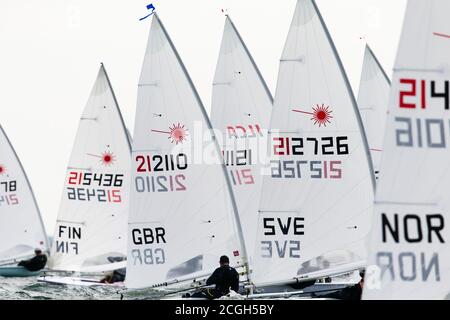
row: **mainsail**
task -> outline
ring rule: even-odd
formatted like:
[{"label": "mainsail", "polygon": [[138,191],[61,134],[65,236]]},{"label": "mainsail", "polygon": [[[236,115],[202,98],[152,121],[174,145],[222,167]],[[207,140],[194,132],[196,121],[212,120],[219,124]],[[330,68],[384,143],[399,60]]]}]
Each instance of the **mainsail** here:
[{"label": "mainsail", "polygon": [[272,96],[253,59],[229,16],[227,16],[213,86],[211,119],[215,129],[219,130],[222,136],[222,152],[232,184],[244,233],[245,243],[249,253],[253,252],[255,244],[259,202],[262,183],[262,163],[265,159],[266,152],[267,130],[269,123],[273,100]]},{"label": "mainsail", "polygon": [[321,277],[357,269],[365,264],[366,255],[365,238],[368,233],[373,209],[373,197],[374,181],[368,148],[357,106],[341,62],[315,2],[310,0],[298,0],[295,12],[281,59],[276,93],[269,134],[270,170],[264,180],[260,204],[254,274],[253,279],[256,285],[288,282],[298,278]]},{"label": "mainsail", "polygon": [[370,240],[369,262],[363,295],[364,299],[435,299],[450,298],[450,268],[449,231],[450,199],[448,195],[448,183],[450,179],[450,128],[450,24],[447,16],[450,11],[450,2],[446,0],[410,0],[408,4],[394,70],[391,90],[381,166],[381,173],[377,188],[373,225]]},{"label": "mainsail", "polygon": [[45,251],[49,251],[48,241],[37,204],[32,190],[24,170],[6,134],[0,125],[0,264],[17,259],[24,258],[33,254],[35,248],[40,248]]},{"label": "mainsail", "polygon": [[102,271],[114,268],[115,262],[126,257],[126,237],[129,196],[129,186],[130,156],[131,148],[127,132],[118,105],[105,69],[102,65],[84,111],[81,117],[77,134],[67,169],[62,198],[54,235],[54,241],[51,252],[50,267],[57,270],[80,271]]},{"label": "mainsail", "polygon": [[135,128],[133,140],[131,194],[127,274],[126,284],[128,288],[139,288],[178,281],[210,273],[217,267],[220,255],[229,255],[232,265],[246,265],[246,256],[238,215],[226,169],[220,156],[220,150],[203,106],[197,93],[176,50],[158,16],[154,13],[139,84]]},{"label": "mainsail", "polygon": [[370,47],[366,45],[363,65],[357,102],[360,112],[368,142],[375,175],[378,179],[382,150],[382,146],[384,135],[387,116],[387,108],[389,100],[390,85],[390,81],[382,67]]}]

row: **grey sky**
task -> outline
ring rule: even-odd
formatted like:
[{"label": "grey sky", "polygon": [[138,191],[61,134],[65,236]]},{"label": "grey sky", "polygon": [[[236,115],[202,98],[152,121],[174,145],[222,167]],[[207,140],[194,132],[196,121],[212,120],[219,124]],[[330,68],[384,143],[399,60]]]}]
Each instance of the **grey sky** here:
[{"label": "grey sky", "polygon": [[[146,15],[146,5],[152,2],[171,36],[193,80],[206,107],[210,108],[211,87],[224,24],[224,15],[220,10],[226,8],[256,61],[270,89],[274,94],[278,70],[278,63],[297,0],[91,0],[0,0],[0,121],[19,155],[34,189],[48,233],[53,233],[62,190],[66,167],[79,119],[96,76],[100,62],[104,62],[110,77],[127,126],[133,131],[138,79],[148,34],[150,19],[139,22],[139,18]],[[356,94],[359,84],[365,41],[369,43],[389,75],[393,66],[407,0],[316,0],[330,31]]]}]

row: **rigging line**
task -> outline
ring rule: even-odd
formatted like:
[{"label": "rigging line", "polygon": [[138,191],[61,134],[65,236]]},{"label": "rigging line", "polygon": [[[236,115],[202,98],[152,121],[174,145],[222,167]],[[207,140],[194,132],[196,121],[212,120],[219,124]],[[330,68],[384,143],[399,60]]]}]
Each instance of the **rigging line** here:
[{"label": "rigging line", "polygon": [[95,157],[102,158],[102,156],[89,153],[87,153],[85,154],[91,156]]},{"label": "rigging line", "polygon": [[433,35],[445,38],[450,38],[450,35],[445,34],[436,32],[433,32]]},{"label": "rigging line", "polygon": [[304,113],[305,114],[314,115],[314,113],[310,112],[308,112],[296,109],[292,109],[293,112]]},{"label": "rigging line", "polygon": [[151,129],[152,132],[160,133],[167,134],[171,134],[171,132],[154,129]]}]

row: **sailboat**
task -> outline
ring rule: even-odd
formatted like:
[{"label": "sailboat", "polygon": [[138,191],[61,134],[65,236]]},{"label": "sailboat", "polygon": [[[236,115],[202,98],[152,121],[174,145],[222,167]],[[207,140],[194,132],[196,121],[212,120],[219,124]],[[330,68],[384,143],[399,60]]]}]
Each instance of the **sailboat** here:
[{"label": "sailboat", "polygon": [[373,224],[369,244],[370,249],[369,260],[363,292],[363,299],[450,299],[450,270],[449,229],[448,222],[450,215],[448,191],[450,154],[449,138],[450,104],[450,27],[448,16],[450,9],[450,2],[445,0],[432,0],[428,1],[410,0],[407,5],[403,28],[396,59],[391,87],[380,177],[377,187]]},{"label": "sailboat", "polygon": [[[57,219],[49,266],[50,270],[98,274],[104,272],[124,268],[126,264],[127,222],[129,206],[129,174],[131,147],[128,134],[123,121],[120,110],[105,69],[102,63],[86,106],[81,117],[71,156],[68,164],[60,208]],[[49,275],[39,279],[46,282],[83,285],[98,284],[98,280],[75,277],[63,277]]]},{"label": "sailboat", "polygon": [[382,151],[382,145],[384,136],[387,114],[387,107],[389,99],[390,85],[390,81],[383,68],[370,47],[366,44],[363,65],[357,102],[367,137],[374,170],[375,177],[377,178],[379,174],[379,170]]},{"label": "sailboat", "polygon": [[252,279],[257,289],[275,285],[302,282],[347,273],[365,266],[367,254],[365,240],[369,231],[373,206],[373,196],[375,183],[368,146],[356,102],[338,54],[315,2],[311,0],[298,0],[280,63],[279,75],[269,131],[269,152],[271,157],[269,172],[264,178],[260,203],[256,246]]},{"label": "sailboat", "polygon": [[266,153],[267,134],[272,108],[273,98],[250,53],[237,30],[230,17],[226,15],[225,24],[220,52],[213,84],[211,119],[215,129],[221,133],[222,153],[233,186],[233,190],[241,220],[247,252],[254,252],[259,201],[263,177],[262,171]]},{"label": "sailboat", "polygon": [[6,134],[0,125],[0,276],[9,277],[20,277],[38,275],[40,272],[32,272],[22,267],[17,267],[17,261],[34,256],[34,249],[39,247],[42,251],[49,252],[48,240],[37,203],[25,172],[19,159]]},{"label": "sailboat", "polygon": [[133,290],[143,288],[161,288],[189,283],[210,275],[218,265],[220,255],[230,256],[230,264],[236,267],[243,274],[247,274],[247,253],[231,184],[220,151],[216,136],[199,96],[167,32],[157,14],[153,14],[139,85],[135,127],[133,139],[131,185],[131,196],[128,237],[128,250],[126,287]]}]

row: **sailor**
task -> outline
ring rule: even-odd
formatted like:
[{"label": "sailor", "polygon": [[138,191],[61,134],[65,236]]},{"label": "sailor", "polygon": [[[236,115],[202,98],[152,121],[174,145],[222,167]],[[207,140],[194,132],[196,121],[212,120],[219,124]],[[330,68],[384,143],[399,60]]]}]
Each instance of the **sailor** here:
[{"label": "sailor", "polygon": [[47,256],[43,253],[41,249],[37,248],[34,250],[35,256],[32,258],[28,260],[23,260],[19,262],[18,266],[22,266],[28,270],[31,271],[38,271],[44,268],[47,262]]},{"label": "sailor", "polygon": [[202,297],[210,299],[216,299],[221,297],[230,293],[230,289],[236,292],[240,291],[239,290],[239,276],[238,272],[234,268],[229,265],[229,258],[225,255],[220,257],[219,264],[220,262],[220,267],[215,270],[211,276],[206,280],[206,286],[215,285],[215,288],[211,289],[204,290],[195,293],[191,296],[188,294],[184,295],[184,297]]},{"label": "sailor", "polygon": [[313,293],[313,297],[327,298],[331,298],[343,300],[361,300],[362,292],[364,284],[364,280],[365,272],[364,270],[360,270],[359,274],[361,278],[360,281],[356,284],[352,286],[347,287],[341,290],[329,294],[321,295],[317,295]]},{"label": "sailor", "polygon": [[[111,274],[106,275],[102,280],[99,281],[102,283],[108,283],[123,282],[125,281],[126,273],[126,268],[115,269]],[[124,261],[126,259],[123,257],[107,257],[108,261],[112,263]]]}]

